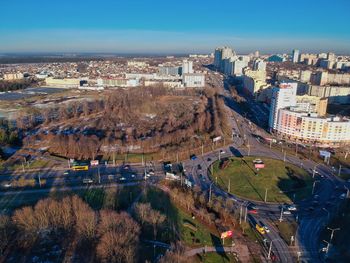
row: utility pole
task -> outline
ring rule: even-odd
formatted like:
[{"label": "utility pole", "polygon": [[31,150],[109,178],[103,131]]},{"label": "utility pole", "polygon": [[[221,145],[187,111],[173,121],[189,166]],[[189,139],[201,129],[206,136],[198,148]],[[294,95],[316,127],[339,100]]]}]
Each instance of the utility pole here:
[{"label": "utility pole", "polygon": [[68,164],[68,169],[70,169],[70,160],[67,160]]},{"label": "utility pole", "polygon": [[267,195],[268,189],[267,188],[265,190],[265,194],[264,201],[266,204],[267,199]]},{"label": "utility pole", "polygon": [[213,183],[211,183],[209,189],[209,204],[211,202],[211,198],[212,186]]},{"label": "utility pole", "polygon": [[179,155],[177,151],[176,156],[177,164],[179,161]]},{"label": "utility pole", "polygon": [[201,148],[202,156],[204,155],[204,146],[202,142]]},{"label": "utility pole", "polygon": [[279,220],[281,223],[283,220],[283,208],[282,206]]},{"label": "utility pole", "polygon": [[285,163],[286,161],[286,151],[284,151],[284,158],[283,159]]},{"label": "utility pole", "polygon": [[268,252],[268,256],[267,259],[270,260],[271,258],[272,242],[272,241],[271,239]]},{"label": "utility pole", "polygon": [[38,177],[38,178],[40,189],[42,185],[41,184],[41,177],[39,172]]},{"label": "utility pole", "polygon": [[338,173],[338,177],[340,177],[342,166],[340,163]]},{"label": "utility pole", "polygon": [[242,218],[242,204],[240,207],[239,223],[241,226]]},{"label": "utility pole", "polygon": [[272,140],[270,140],[270,150],[272,146]]},{"label": "utility pole", "polygon": [[247,214],[248,210],[246,206],[245,209],[245,214],[244,221],[247,222]]}]

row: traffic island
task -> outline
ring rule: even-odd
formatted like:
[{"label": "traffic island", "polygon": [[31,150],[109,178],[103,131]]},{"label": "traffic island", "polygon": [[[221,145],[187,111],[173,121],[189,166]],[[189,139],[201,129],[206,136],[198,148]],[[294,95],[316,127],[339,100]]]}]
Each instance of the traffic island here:
[{"label": "traffic island", "polygon": [[225,159],[215,162],[209,170],[212,181],[224,190],[240,197],[256,201],[285,203],[289,203],[304,199],[310,196],[312,191],[312,179],[305,170],[292,164],[286,163],[280,160],[262,157],[245,157],[239,158],[235,157]]}]

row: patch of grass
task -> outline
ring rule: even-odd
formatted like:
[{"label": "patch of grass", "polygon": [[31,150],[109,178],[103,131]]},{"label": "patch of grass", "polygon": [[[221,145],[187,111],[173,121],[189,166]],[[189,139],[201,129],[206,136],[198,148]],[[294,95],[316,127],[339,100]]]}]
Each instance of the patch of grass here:
[{"label": "patch of grass", "polygon": [[312,183],[312,179],[305,170],[282,161],[269,158],[264,158],[258,157],[265,163],[265,168],[258,170],[254,168],[253,160],[257,157],[245,157],[243,158],[229,158],[230,162],[227,168],[221,170],[219,167],[219,162],[214,163],[214,174],[212,179],[215,181],[217,176],[217,182],[220,187],[227,191],[229,182],[230,180],[230,192],[239,196],[254,200],[264,201],[265,193],[267,188],[267,202],[291,202],[295,196],[295,200],[303,199],[304,198],[311,194]]},{"label": "patch of grass", "polygon": [[280,235],[288,245],[291,241],[291,237],[292,235],[295,239],[297,228],[297,223],[293,222],[278,222],[277,227],[279,231]]},{"label": "patch of grass", "polygon": [[229,263],[227,262],[234,263],[239,262],[233,255],[224,253],[205,253],[207,254],[196,255],[193,260],[196,262],[211,263]]}]

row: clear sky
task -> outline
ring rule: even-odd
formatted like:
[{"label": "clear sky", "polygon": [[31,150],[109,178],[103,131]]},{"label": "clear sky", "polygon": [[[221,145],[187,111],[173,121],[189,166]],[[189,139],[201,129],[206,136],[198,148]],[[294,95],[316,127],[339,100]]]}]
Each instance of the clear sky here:
[{"label": "clear sky", "polygon": [[229,45],[239,52],[244,53],[259,50],[266,53],[289,52],[294,48],[304,51],[332,51],[350,54],[350,0],[184,0],[58,0],[0,0],[0,52],[73,52],[162,53],[207,52],[212,51],[216,46]]}]

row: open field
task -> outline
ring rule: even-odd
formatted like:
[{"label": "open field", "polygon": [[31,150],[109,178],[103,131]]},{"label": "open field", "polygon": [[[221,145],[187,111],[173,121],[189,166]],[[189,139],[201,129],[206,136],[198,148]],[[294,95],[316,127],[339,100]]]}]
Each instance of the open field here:
[{"label": "open field", "polygon": [[306,171],[300,168],[282,161],[268,158],[259,158],[265,163],[265,168],[258,170],[254,168],[253,160],[257,157],[246,157],[242,158],[230,158],[228,166],[224,169],[219,169],[219,162],[215,162],[213,169],[214,174],[212,176],[213,181],[217,180],[218,185],[222,188],[228,191],[228,185],[230,181],[230,192],[239,196],[258,201],[264,201],[266,189],[267,189],[267,202],[290,202],[295,199],[296,200],[302,199],[311,194],[312,184],[311,178]]}]

